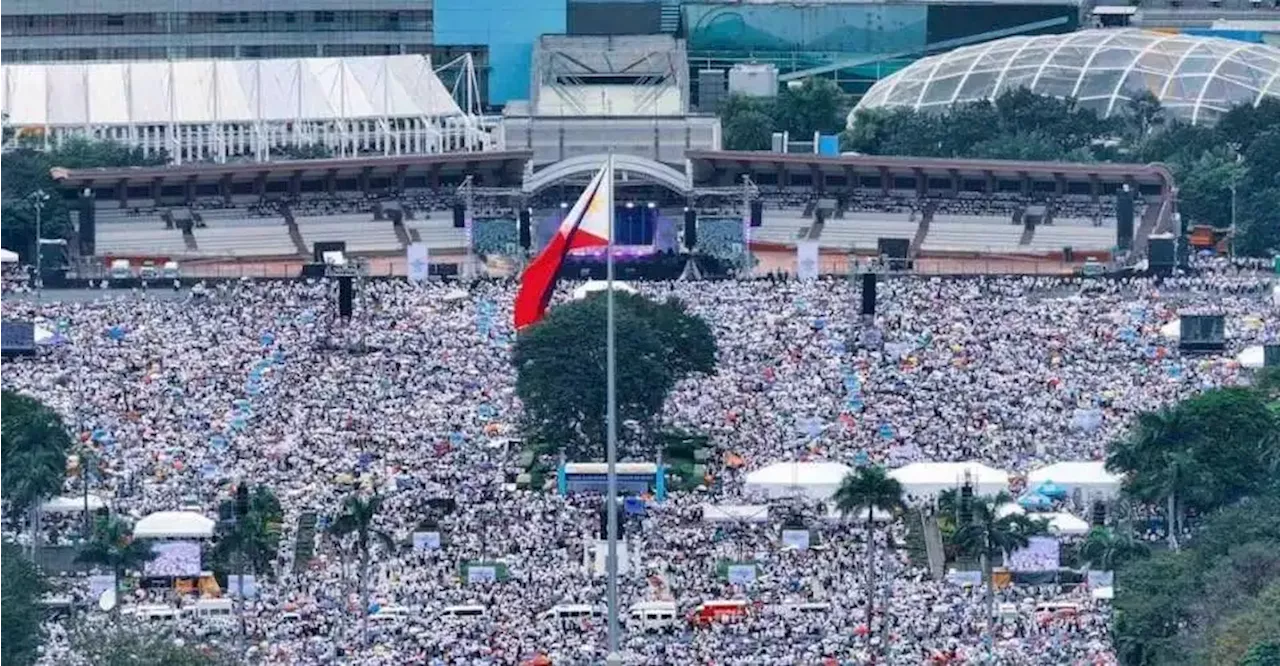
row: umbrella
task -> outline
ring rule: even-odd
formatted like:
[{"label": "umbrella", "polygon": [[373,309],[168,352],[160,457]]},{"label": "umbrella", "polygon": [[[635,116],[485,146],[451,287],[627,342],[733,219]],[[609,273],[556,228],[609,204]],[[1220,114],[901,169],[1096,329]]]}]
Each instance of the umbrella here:
[{"label": "umbrella", "polygon": [[1028,493],[1018,499],[1018,504],[1025,508],[1042,508],[1050,506],[1053,502],[1047,497],[1038,493]]},{"label": "umbrella", "polygon": [[1047,480],[1036,488],[1037,493],[1051,499],[1063,498],[1067,493],[1066,489],[1053,483],[1051,480]]}]

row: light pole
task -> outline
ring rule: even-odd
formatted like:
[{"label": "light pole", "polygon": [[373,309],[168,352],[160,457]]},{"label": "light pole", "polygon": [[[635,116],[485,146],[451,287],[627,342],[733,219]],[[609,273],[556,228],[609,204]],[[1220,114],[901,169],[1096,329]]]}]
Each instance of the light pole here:
[{"label": "light pole", "polygon": [[36,302],[40,305],[42,294],[42,247],[43,242],[42,231],[42,210],[49,197],[44,191],[39,189],[29,194],[28,199],[36,211],[35,250],[35,270]]}]

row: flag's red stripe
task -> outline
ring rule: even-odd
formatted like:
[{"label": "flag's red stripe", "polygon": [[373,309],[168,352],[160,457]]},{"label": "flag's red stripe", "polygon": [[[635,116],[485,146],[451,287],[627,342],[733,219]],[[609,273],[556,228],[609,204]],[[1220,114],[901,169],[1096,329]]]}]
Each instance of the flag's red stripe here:
[{"label": "flag's red stripe", "polygon": [[[563,225],[552,238],[548,244],[526,268],[522,276],[514,307],[514,324],[517,330],[533,324],[542,319],[552,297],[559,272],[565,257],[570,250],[608,245],[607,240],[581,230],[581,216],[566,229]],[[583,207],[583,215],[590,208],[589,204]],[[598,186],[596,191],[591,193],[592,198],[599,193]]]}]

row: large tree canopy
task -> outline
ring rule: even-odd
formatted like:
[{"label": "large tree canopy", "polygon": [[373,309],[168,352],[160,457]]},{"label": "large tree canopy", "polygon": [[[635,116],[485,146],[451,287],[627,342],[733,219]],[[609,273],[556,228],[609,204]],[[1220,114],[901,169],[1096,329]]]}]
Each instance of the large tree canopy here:
[{"label": "large tree canopy", "polygon": [[4,471],[3,498],[11,503],[13,510],[22,511],[32,506],[40,500],[56,494],[60,490],[65,474],[67,455],[71,446],[71,438],[58,413],[33,398],[5,390],[0,396],[0,458]]},{"label": "large tree canopy", "polygon": [[[545,320],[522,333],[516,342],[513,359],[517,372],[517,393],[524,405],[524,431],[532,438],[562,448],[574,459],[602,459],[606,437],[606,298],[600,293],[554,308]],[[616,292],[617,402],[620,447],[632,454],[650,454],[657,420],[668,394],[677,381],[696,373],[712,373],[715,365],[715,341],[707,324],[699,317],[689,314],[678,300],[656,303],[639,296]]]},{"label": "large tree canopy", "polygon": [[0,626],[0,661],[5,665],[23,666],[34,664],[39,655],[39,649],[44,637],[40,600],[47,586],[40,572],[22,553],[18,546],[5,541],[0,558],[0,587],[2,594],[0,613],[4,618]]}]

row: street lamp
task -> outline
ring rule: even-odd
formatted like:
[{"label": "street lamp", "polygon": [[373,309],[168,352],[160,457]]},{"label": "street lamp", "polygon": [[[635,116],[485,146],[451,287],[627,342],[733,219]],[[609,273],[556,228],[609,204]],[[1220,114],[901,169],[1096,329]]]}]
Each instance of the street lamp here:
[{"label": "street lamp", "polygon": [[50,196],[42,190],[38,189],[27,196],[27,199],[36,212],[36,223],[35,274],[36,296],[37,304],[41,303],[42,289],[42,252],[41,245],[45,243],[42,234],[42,211]]}]

